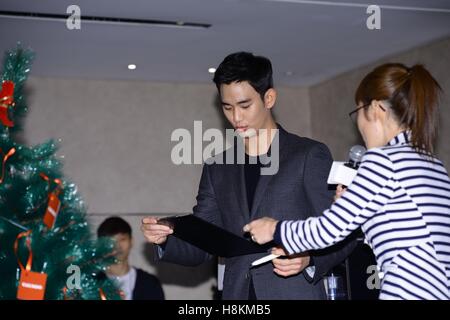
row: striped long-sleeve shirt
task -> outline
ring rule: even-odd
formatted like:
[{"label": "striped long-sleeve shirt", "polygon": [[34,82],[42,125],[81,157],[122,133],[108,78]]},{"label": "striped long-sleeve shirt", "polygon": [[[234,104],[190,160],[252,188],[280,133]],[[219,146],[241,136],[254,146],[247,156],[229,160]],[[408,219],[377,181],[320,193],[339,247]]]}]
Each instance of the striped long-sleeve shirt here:
[{"label": "striped long-sleeve shirt", "polygon": [[289,253],[325,248],[342,240],[360,226],[374,252],[379,270],[384,274],[381,284],[380,299],[450,299],[450,179],[442,163],[434,158],[429,158],[416,152],[409,142],[407,132],[401,132],[384,147],[370,149],[365,153],[356,177],[343,195],[320,217],[312,217],[304,221],[283,221],[278,223],[274,238],[277,243],[283,245]]}]

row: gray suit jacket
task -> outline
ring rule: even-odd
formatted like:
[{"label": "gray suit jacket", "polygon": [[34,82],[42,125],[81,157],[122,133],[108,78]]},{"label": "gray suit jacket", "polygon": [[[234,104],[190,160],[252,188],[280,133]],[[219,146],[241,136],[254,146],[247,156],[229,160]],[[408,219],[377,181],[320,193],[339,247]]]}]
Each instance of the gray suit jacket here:
[{"label": "gray suit jacket", "polygon": [[[244,177],[244,166],[239,164],[205,164],[198,191],[197,204],[193,209],[194,215],[241,236],[243,226],[253,219],[265,216],[269,216],[279,220],[294,219],[303,219],[320,214],[332,204],[333,192],[328,189],[327,178],[332,162],[331,154],[325,145],[316,141],[291,134],[279,126],[279,171],[274,175],[261,175],[256,189],[251,213],[248,209]],[[265,255],[262,253],[226,258],[223,294],[221,298],[243,300],[248,298],[250,278],[252,278],[256,296],[260,299],[325,299],[325,293],[321,278],[333,267],[345,259],[354,246],[354,242],[347,242],[323,251],[310,252],[316,269],[313,280],[305,273],[285,278],[277,275],[273,272],[273,265],[269,263],[250,269],[251,262]],[[191,266],[199,265],[212,257],[208,253],[170,235],[163,249],[161,260]],[[226,150],[221,156],[225,156]]]}]

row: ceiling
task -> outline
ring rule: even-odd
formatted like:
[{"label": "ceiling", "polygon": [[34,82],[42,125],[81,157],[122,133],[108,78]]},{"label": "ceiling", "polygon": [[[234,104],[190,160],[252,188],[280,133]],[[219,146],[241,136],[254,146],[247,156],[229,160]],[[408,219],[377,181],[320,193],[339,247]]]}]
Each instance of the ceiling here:
[{"label": "ceiling", "polygon": [[[22,0],[1,0],[0,11],[29,12],[66,15],[68,5],[76,4],[80,7],[82,16],[95,16],[115,18],[164,20],[211,24],[210,28],[192,28],[131,24],[81,22],[81,30],[67,30],[65,20],[35,19],[0,16],[0,51],[10,49],[19,41],[35,50],[36,58],[33,69],[33,75],[98,79],[124,79],[175,82],[211,82],[208,67],[216,67],[225,56],[231,52],[244,50],[267,56],[273,60],[275,83],[279,85],[311,85],[375,60],[443,38],[450,36],[450,0],[350,0],[345,1],[257,0],[42,0],[38,1]],[[368,3],[381,5],[381,30],[369,30],[366,25]],[[136,64],[137,68],[131,72],[126,66],[131,63]]]}]

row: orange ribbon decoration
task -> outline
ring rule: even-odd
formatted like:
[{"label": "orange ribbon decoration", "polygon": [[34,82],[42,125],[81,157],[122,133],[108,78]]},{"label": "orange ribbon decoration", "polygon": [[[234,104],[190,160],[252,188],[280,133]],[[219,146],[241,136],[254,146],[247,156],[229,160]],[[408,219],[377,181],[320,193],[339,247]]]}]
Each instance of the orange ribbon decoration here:
[{"label": "orange ribbon decoration", "polygon": [[[60,188],[62,188],[62,180],[57,178],[53,179],[53,180],[58,186],[56,191],[55,192],[57,196],[60,192],[61,191]],[[42,178],[47,181],[50,186],[50,178],[46,175],[44,173],[40,173],[41,178]]]},{"label": "orange ribbon decoration", "polygon": [[[0,179],[0,185],[3,182],[4,176],[5,165],[8,158],[12,156],[16,151],[16,149],[15,148],[11,148],[4,157],[2,163],[2,169]],[[2,149],[0,147],[0,152],[4,153],[3,152]]]},{"label": "orange ribbon decoration", "polygon": [[64,300],[69,300],[69,295],[68,297],[67,290],[68,292],[67,286],[64,286],[63,290],[62,288]]},{"label": "orange ribbon decoration", "polygon": [[[40,173],[41,178],[42,178],[48,182],[50,182],[50,178],[46,175],[44,173]],[[59,185],[63,184],[61,183],[63,182],[59,179],[57,178],[56,177],[53,181]]]},{"label": "orange ribbon decoration", "polygon": [[101,300],[107,300],[106,296],[102,288],[99,288],[99,292]]},{"label": "orange ribbon decoration", "polygon": [[[18,260],[18,264],[19,264],[21,270],[31,271],[32,261],[32,259],[31,238],[29,237],[31,233],[31,230],[21,232],[17,237],[14,244],[14,251],[16,256]],[[29,254],[27,262],[26,267],[23,266],[18,255],[18,242],[22,237],[26,237],[26,244],[29,251]]]}]

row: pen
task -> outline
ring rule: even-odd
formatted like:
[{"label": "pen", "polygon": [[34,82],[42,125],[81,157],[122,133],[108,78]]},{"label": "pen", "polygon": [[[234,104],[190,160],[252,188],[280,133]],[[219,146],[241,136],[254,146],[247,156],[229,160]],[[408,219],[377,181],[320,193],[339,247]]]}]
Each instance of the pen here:
[{"label": "pen", "polygon": [[252,262],[251,265],[252,266],[256,266],[272,260],[277,258],[281,255],[271,254],[270,254]]}]

